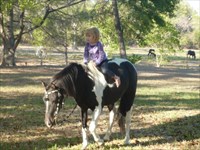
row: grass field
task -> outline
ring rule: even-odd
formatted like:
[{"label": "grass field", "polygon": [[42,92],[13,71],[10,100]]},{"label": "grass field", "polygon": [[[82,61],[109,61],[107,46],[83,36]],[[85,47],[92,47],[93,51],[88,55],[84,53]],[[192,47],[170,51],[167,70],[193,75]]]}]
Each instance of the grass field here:
[{"label": "grass field", "polygon": [[[144,56],[142,61],[136,65],[138,72],[138,85],[132,118],[131,129],[131,145],[122,145],[124,136],[119,133],[119,129],[116,122],[114,125],[113,132],[111,141],[107,142],[101,147],[94,143],[91,134],[89,137],[91,143],[88,147],[89,150],[95,149],[106,150],[157,150],[195,150],[200,149],[200,76],[199,59],[186,61],[184,53],[173,57],[171,62],[160,68],[155,67],[154,61],[148,59]],[[74,113],[67,120],[66,118],[73,108],[76,103],[71,99],[66,99],[64,108],[60,112],[57,126],[51,130],[46,128],[44,124],[44,112],[45,110],[42,98],[44,90],[40,80],[47,80],[64,67],[64,64],[58,66],[58,60],[51,59],[45,62],[45,66],[41,66],[37,63],[26,66],[20,66],[12,68],[1,68],[0,83],[0,150],[54,150],[73,150],[80,149],[82,144],[80,114],[80,109],[76,108]],[[107,126],[108,112],[105,108],[100,118],[99,125],[97,131],[102,138]],[[138,50],[137,53],[142,55],[146,52]]]}]

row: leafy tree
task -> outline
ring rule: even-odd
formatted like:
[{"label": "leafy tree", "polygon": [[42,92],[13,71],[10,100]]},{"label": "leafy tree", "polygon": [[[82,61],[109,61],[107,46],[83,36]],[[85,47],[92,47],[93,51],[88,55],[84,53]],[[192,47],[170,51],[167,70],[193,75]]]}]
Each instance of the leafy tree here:
[{"label": "leafy tree", "polygon": [[164,59],[167,59],[167,56],[173,54],[175,54],[176,50],[179,49],[180,45],[179,38],[180,40],[180,35],[179,33],[173,25],[169,23],[166,23],[166,25],[161,27],[159,26],[154,27],[154,28],[145,38],[145,40],[146,44],[152,47],[156,48],[156,53],[157,67],[159,67],[162,63]]},{"label": "leafy tree", "polygon": [[186,48],[192,48],[197,49],[200,47],[199,43],[200,39],[200,29],[199,25],[200,17],[197,13],[198,12],[194,12],[190,6],[184,1],[182,0],[180,4],[177,8],[175,12],[175,17],[171,19],[172,23],[173,24],[174,24],[179,32],[180,32],[181,36],[180,41],[181,47]]},{"label": "leafy tree", "polygon": [[[100,0],[96,4],[91,11],[90,16],[92,23],[96,25],[101,29],[103,35],[103,41],[106,45],[108,43],[115,49],[117,49],[119,41],[118,39],[123,39],[125,44],[134,43],[142,45],[144,41],[144,37],[152,30],[155,24],[159,26],[165,26],[165,18],[162,16],[169,16],[169,17],[173,16],[174,9],[175,9],[180,0],[161,0],[157,1],[153,0],[148,0],[150,1],[144,0],[139,1],[137,0],[119,0],[117,5],[119,14],[120,24],[116,29],[113,17],[117,18],[113,11],[113,5],[112,5],[114,1],[110,1]],[[124,35],[119,35],[117,31],[121,31]],[[126,55],[126,53],[123,54]]]},{"label": "leafy tree", "polygon": [[75,5],[84,1],[86,0],[51,0],[53,1],[45,0],[40,0],[42,1],[34,0],[1,0],[0,3],[0,23],[1,31],[0,29],[3,46],[3,51],[2,55],[1,64],[3,66],[9,65],[14,66],[16,65],[15,58],[15,53],[23,35],[32,31],[42,26],[47,18],[54,12],[56,12],[68,7]]},{"label": "leafy tree", "polygon": [[166,22],[165,26],[159,27],[161,26],[156,26],[152,29],[150,33],[145,36],[145,42],[147,42],[143,44],[157,48],[157,54],[159,54],[157,58],[157,66],[159,66],[162,64],[163,60],[168,58],[168,55],[174,54],[175,52],[181,48],[198,48],[199,46],[200,33],[199,28],[199,16],[195,14],[192,10],[187,4],[182,1],[181,1],[180,5],[178,5],[175,12],[174,13],[174,17],[170,18],[166,16],[164,17]]}]

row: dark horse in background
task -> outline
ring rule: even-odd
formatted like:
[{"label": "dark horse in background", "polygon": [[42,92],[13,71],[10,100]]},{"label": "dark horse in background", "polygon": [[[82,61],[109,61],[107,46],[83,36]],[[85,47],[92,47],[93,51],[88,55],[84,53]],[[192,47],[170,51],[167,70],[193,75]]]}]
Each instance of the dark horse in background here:
[{"label": "dark horse in background", "polygon": [[[51,127],[55,124],[55,120],[58,113],[61,108],[64,97],[71,96],[74,98],[81,110],[82,126],[82,132],[83,144],[82,149],[86,148],[88,144],[87,132],[87,127],[88,109],[91,109],[93,113],[89,128],[90,133],[92,134],[95,141],[102,145],[104,142],[104,140],[109,140],[113,123],[115,116],[117,116],[119,127],[120,125],[120,130],[125,132],[125,139],[124,143],[129,144],[130,137],[129,133],[130,129],[131,115],[133,104],[136,92],[137,80],[137,73],[135,68],[132,63],[131,63],[125,59],[114,59],[109,61],[108,66],[114,73],[120,77],[121,83],[119,87],[117,88],[114,82],[110,79],[106,79],[104,75],[96,68],[94,64],[90,62],[86,68],[80,64],[74,63],[69,64],[68,66],[54,76],[47,85],[44,81],[43,83],[45,87],[45,93],[43,99],[45,103],[46,107],[45,118],[45,123],[47,127]],[[109,125],[103,141],[96,132],[96,130],[98,119],[104,106],[107,106],[110,112]],[[120,100],[118,111],[116,110],[115,103]]]},{"label": "dark horse in background", "polygon": [[156,54],[154,49],[149,49],[148,56],[150,57],[154,56],[152,57],[156,57]]},{"label": "dark horse in background", "polygon": [[190,58],[190,56],[195,59],[196,59],[196,56],[195,51],[189,50],[188,50],[187,54],[187,58]]}]

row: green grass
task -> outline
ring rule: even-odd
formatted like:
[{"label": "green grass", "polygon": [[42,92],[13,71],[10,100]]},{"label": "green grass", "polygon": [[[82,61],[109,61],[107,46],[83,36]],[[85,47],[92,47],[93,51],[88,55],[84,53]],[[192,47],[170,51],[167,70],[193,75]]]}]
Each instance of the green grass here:
[{"label": "green grass", "polygon": [[[174,67],[168,66],[161,68],[156,68],[150,63],[145,60],[136,65],[139,76],[138,82],[137,95],[135,100],[131,126],[131,145],[123,145],[123,137],[119,132],[117,123],[114,124],[112,141],[106,142],[104,146],[100,147],[94,141],[90,134],[89,137],[90,144],[88,147],[89,150],[95,149],[106,150],[144,150],[148,149],[152,150],[156,149],[163,150],[169,149],[192,150],[200,149],[200,87],[199,70],[195,68],[191,68],[187,69],[174,65],[173,62],[180,62],[183,60],[175,57],[171,63]],[[72,110],[75,105],[74,99],[66,99],[64,107],[59,114],[58,125],[51,130],[46,128],[44,124],[44,112],[45,110],[42,98],[44,90],[40,80],[48,80],[54,74],[63,68],[63,66],[46,66],[42,67],[34,66],[23,67],[7,68],[1,68],[0,85],[0,149],[13,150],[25,150],[29,149],[34,150],[72,150],[80,149],[82,145],[80,113],[80,109],[76,108],[75,112],[67,120],[66,117]],[[107,109],[104,109],[104,112],[100,118],[98,132],[102,138],[107,128],[108,113]]]}]

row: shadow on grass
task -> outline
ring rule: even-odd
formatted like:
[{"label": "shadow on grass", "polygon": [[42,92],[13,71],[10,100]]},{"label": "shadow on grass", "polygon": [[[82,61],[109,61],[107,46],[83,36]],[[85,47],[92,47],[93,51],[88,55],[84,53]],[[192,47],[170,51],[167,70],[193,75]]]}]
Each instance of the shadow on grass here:
[{"label": "shadow on grass", "polygon": [[168,143],[186,141],[191,141],[200,138],[200,123],[199,125],[200,119],[200,114],[196,114],[198,115],[188,117],[180,118],[174,121],[169,122],[167,123],[161,124],[148,128],[133,130],[132,133],[135,133],[135,138],[148,137],[160,137],[160,139],[156,140],[150,140],[146,142],[139,142],[139,144],[144,146],[151,145]]},{"label": "shadow on grass", "polygon": [[58,66],[44,66],[40,67],[34,66],[26,66],[22,67],[6,68],[0,68],[1,70],[0,83],[3,89],[4,86],[9,87],[7,86],[14,87],[22,87],[32,85],[41,85],[41,80],[49,80],[50,78],[64,67]]},{"label": "shadow on grass", "polygon": [[[148,128],[138,129],[132,129],[130,132],[131,138],[136,138],[134,139],[148,137],[149,141],[138,141],[135,143],[130,143],[132,144],[127,146],[130,148],[138,145],[143,146],[147,146],[152,145],[169,143],[187,141],[191,141],[200,138],[200,114],[196,114],[198,115],[188,117],[180,118],[177,119],[173,121],[157,125],[152,126]],[[37,138],[29,139],[28,137],[26,141],[15,141],[1,142],[0,147],[0,149],[5,149],[9,150],[16,149],[24,150],[29,149],[55,149],[59,147],[60,148],[69,147],[76,145],[81,145],[82,141],[81,135],[77,136],[72,133],[68,133],[68,135],[64,135],[62,129],[57,129],[52,131],[46,130],[44,131],[46,132],[41,132],[41,135]],[[119,144],[112,143],[112,144],[105,145],[105,149],[124,147],[126,148],[127,145]],[[112,134],[112,140],[119,139],[124,139],[124,135],[122,135],[118,132]],[[57,135],[56,137],[52,136],[56,131]],[[90,141],[93,142],[93,139],[90,134]],[[73,132],[74,128],[73,130],[71,127],[69,132]],[[156,137],[160,138],[156,141],[155,139]],[[105,135],[103,134],[99,136],[103,137]]]},{"label": "shadow on grass", "polygon": [[[160,68],[152,66],[142,65],[137,65],[137,68],[139,75],[138,74],[139,80],[165,80],[173,78],[196,78],[198,81],[199,77],[199,69],[189,69],[173,68]],[[143,75],[139,73],[146,73],[151,74],[151,76]],[[159,74],[159,76],[157,75],[154,74]]]},{"label": "shadow on grass", "polygon": [[[144,106],[149,108],[152,107],[156,107],[152,109],[156,109],[153,111],[161,111],[174,110],[178,110],[182,109],[187,110],[193,110],[198,109],[200,108],[199,97],[200,96],[199,93],[187,92],[172,92],[174,93],[170,93],[154,94],[149,93],[146,95],[139,95],[139,94],[136,96],[135,103],[138,106]],[[158,108],[160,107],[161,109]],[[168,108],[169,107],[171,108]]]},{"label": "shadow on grass", "polygon": [[1,142],[0,145],[0,149],[5,150],[43,150],[50,149],[50,148],[55,150],[62,147],[70,147],[74,145],[80,144],[82,142],[80,137],[68,137],[70,138],[62,137],[57,137],[56,139],[44,138],[39,138],[36,140],[29,140],[22,142]]},{"label": "shadow on grass", "polygon": [[[16,99],[11,99],[9,98],[0,100],[1,101],[0,114],[5,117],[0,117],[0,132],[7,134],[11,131],[14,132],[22,130],[31,130],[32,127],[44,126],[44,125],[45,106],[42,97],[37,94],[31,97],[23,97],[21,96]],[[68,115],[72,108],[70,108],[75,106],[75,101],[72,99],[65,99],[65,101],[66,105],[64,107],[62,111],[66,111],[66,115]],[[76,113],[79,114],[79,112]]]},{"label": "shadow on grass", "polygon": [[[148,128],[138,129],[139,130],[132,129],[130,132],[131,138],[133,138],[137,140],[133,143],[131,143],[128,147],[128,148],[138,146],[148,146],[160,144],[164,144],[176,142],[191,141],[191,142],[195,140],[200,138],[200,123],[199,125],[200,119],[200,114],[196,114],[198,115],[188,117],[180,118],[174,121],[169,122],[162,124],[156,125]],[[112,136],[112,140],[119,139],[123,140],[124,136],[119,133],[113,133]],[[113,148],[126,147],[128,146],[126,145],[120,144],[115,144],[111,143],[113,144],[105,147],[109,148]],[[138,141],[137,139],[139,138],[143,138],[146,137],[150,140],[146,141]],[[199,144],[197,143],[192,143],[195,144]],[[154,139],[157,138],[157,140]]]}]

